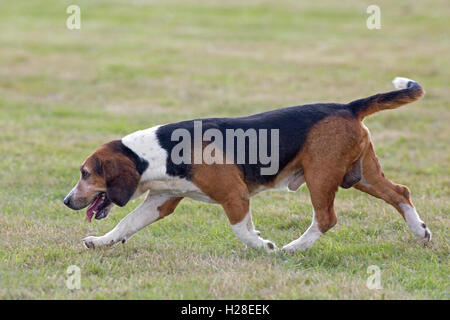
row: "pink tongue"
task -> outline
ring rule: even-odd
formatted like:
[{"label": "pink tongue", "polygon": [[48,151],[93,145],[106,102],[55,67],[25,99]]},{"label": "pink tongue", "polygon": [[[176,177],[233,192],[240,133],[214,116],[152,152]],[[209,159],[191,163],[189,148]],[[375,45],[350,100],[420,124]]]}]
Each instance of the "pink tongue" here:
[{"label": "pink tongue", "polygon": [[102,197],[101,198],[101,194],[99,195],[98,195],[94,202],[88,207],[86,213],[88,221],[91,222],[92,218],[94,214],[93,210],[94,211],[96,209],[100,202]]}]

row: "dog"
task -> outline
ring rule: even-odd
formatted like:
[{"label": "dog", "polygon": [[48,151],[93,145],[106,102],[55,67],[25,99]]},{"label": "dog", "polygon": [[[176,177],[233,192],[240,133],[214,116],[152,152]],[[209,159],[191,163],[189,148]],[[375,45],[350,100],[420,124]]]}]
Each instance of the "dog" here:
[{"label": "dog", "polygon": [[[139,230],[171,214],[184,197],[201,201],[219,204],[223,207],[235,234],[243,243],[252,248],[261,248],[269,252],[278,250],[273,242],[262,238],[254,226],[250,209],[250,198],[261,191],[269,189],[284,189],[295,191],[305,182],[309,190],[313,208],[312,224],[301,237],[282,247],[283,252],[291,253],[309,248],[325,233],[338,222],[333,203],[338,188],[355,188],[385,201],[398,211],[412,232],[423,242],[431,242],[431,232],[419,216],[411,201],[409,188],[386,179],[374,150],[369,131],[362,121],[366,117],[381,110],[394,109],[417,100],[424,95],[424,91],[418,83],[410,79],[398,77],[392,81],[397,90],[353,101],[347,104],[321,103],[278,109],[246,117],[232,118],[208,118],[161,125],[132,133],[119,140],[109,142],[99,147],[80,166],[81,176],[78,182],[64,199],[64,204],[75,211],[87,207],[87,218],[104,219],[114,205],[124,206],[132,199],[148,192],[144,202],[120,221],[114,229],[100,237],[90,236],[82,240],[86,248],[103,247],[126,241]],[[205,159],[192,163],[175,161],[173,155],[177,145],[173,135],[178,130],[196,135],[195,125],[199,121],[202,125],[200,135],[210,128],[217,134],[222,134],[231,129],[243,131],[253,129],[258,137],[268,130],[277,130],[278,140],[270,145],[272,153],[278,151],[277,170],[271,174],[262,174],[268,163],[261,160],[249,164],[247,155],[244,162],[229,161],[237,158],[229,158],[224,146],[219,144],[215,147],[215,156],[226,161],[209,162]],[[190,154],[182,154],[186,160],[205,150],[214,142],[209,143],[203,141],[195,146]],[[247,144],[239,148],[249,153],[254,146]],[[235,145],[230,151],[239,151]]]}]

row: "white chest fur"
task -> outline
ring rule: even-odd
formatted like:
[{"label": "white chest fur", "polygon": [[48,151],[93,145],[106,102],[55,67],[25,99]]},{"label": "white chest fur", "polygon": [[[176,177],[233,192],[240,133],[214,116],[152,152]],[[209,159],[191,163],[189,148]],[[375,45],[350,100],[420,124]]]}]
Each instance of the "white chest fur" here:
[{"label": "white chest fur", "polygon": [[154,194],[166,194],[175,197],[188,197],[197,200],[207,202],[214,202],[195,185],[186,179],[170,176],[166,174],[166,163],[168,155],[166,150],[160,146],[156,135],[156,131],[161,126],[156,126],[148,129],[137,131],[124,137],[121,142],[139,156],[147,161],[149,165],[147,169],[143,172],[137,194],[141,194],[149,190]]}]

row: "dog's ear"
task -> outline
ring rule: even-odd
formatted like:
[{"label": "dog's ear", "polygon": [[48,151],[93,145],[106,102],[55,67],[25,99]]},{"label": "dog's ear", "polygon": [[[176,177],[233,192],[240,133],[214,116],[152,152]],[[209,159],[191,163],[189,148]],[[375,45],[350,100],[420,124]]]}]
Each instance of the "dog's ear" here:
[{"label": "dog's ear", "polygon": [[103,172],[106,184],[106,190],[107,196],[112,202],[121,207],[126,205],[136,190],[140,179],[140,175],[132,161],[125,157],[117,157],[117,158],[105,160],[103,164]]}]

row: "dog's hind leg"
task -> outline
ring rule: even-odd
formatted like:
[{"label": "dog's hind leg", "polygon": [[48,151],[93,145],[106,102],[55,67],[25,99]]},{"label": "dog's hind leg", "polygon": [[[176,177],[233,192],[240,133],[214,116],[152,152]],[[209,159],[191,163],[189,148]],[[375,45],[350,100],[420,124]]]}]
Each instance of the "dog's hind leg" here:
[{"label": "dog's hind leg", "polygon": [[364,154],[362,160],[362,179],[358,183],[354,185],[355,188],[385,201],[393,206],[399,212],[406,222],[411,231],[420,239],[424,242],[429,242],[431,239],[431,233],[427,226],[420,218],[410,199],[410,191],[406,186],[395,184],[385,177],[374,151],[372,143],[370,144]]},{"label": "dog's hind leg", "polygon": [[153,195],[149,193],[143,203],[119,222],[115,228],[106,234],[100,237],[89,236],[89,237],[83,239],[84,245],[88,248],[92,248],[106,246],[110,246],[118,242],[124,243],[127,240],[138,231],[150,224],[158,220],[163,218],[173,212],[178,204],[183,198],[181,197],[175,197],[162,194]]},{"label": "dog's hind leg", "polygon": [[310,132],[300,155],[305,181],[309,190],[314,212],[312,224],[301,237],[285,246],[283,250],[290,253],[309,248],[326,232],[337,223],[337,217],[334,208],[334,201],[339,185],[343,184],[346,186],[355,182],[358,178],[358,168],[357,161],[361,152],[360,148],[362,135],[359,122],[345,116],[330,117],[317,124]]}]

